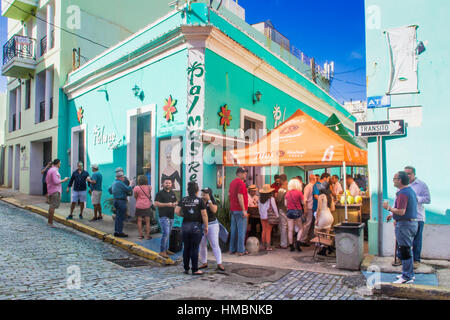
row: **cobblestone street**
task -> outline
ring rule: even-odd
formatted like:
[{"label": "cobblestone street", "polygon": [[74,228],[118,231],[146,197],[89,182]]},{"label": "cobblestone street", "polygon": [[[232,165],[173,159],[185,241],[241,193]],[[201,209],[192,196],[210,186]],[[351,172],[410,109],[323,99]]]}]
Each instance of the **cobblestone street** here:
[{"label": "cobblestone street", "polygon": [[[153,295],[167,289],[193,280],[192,276],[184,275],[180,266],[172,267],[161,267],[155,263],[148,266],[137,268],[123,268],[105,260],[112,259],[136,258],[129,254],[108,244],[58,224],[56,229],[47,227],[45,219],[32,213],[0,202],[0,240],[1,244],[0,255],[0,300],[9,299],[147,299]],[[81,278],[81,284],[80,289],[67,289],[67,279],[73,275],[72,269],[67,270],[71,266],[79,267]]]},{"label": "cobblestone street", "polygon": [[[372,299],[371,295],[363,297],[358,289],[363,286],[362,277],[351,277],[307,271],[254,267],[237,263],[225,263],[227,273],[218,273],[208,269],[202,278],[184,274],[181,264],[176,266],[164,267],[154,262],[140,259],[109,244],[59,224],[54,228],[48,227],[44,218],[35,214],[0,201],[0,240],[2,244],[0,255],[0,300],[11,299],[152,299],[171,299],[204,298],[220,300],[234,299],[265,300],[351,300]],[[128,262],[138,261],[146,265],[138,267],[124,268],[107,260],[116,259]],[[67,281],[74,279],[74,270],[79,269],[80,275],[80,288],[70,288]],[[258,277],[254,275],[262,271],[271,275]]]}]

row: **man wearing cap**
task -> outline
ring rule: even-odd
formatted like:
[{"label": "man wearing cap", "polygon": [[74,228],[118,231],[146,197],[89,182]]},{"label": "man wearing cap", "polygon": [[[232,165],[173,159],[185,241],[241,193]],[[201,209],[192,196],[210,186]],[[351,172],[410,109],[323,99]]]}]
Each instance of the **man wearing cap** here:
[{"label": "man wearing cap", "polygon": [[94,207],[94,217],[90,221],[102,220],[101,198],[102,192],[102,174],[98,171],[99,169],[97,164],[92,164],[91,166],[93,173],[91,178],[88,178],[90,189],[89,193],[91,194],[91,200]]},{"label": "man wearing cap", "polygon": [[71,202],[70,215],[65,219],[73,219],[73,212],[78,201],[80,204],[80,211],[79,218],[82,219],[83,217],[84,203],[86,202],[87,194],[87,182],[89,178],[89,173],[83,169],[83,162],[79,161],[77,165],[77,169],[73,172],[67,188],[67,193],[69,193],[71,187],[73,187],[71,198],[72,204]]},{"label": "man wearing cap", "polygon": [[236,178],[230,183],[229,193],[231,217],[230,244],[230,253],[232,254],[236,253],[241,256],[249,253],[245,249],[245,236],[247,224],[248,212],[247,214],[248,204],[248,195],[246,186],[244,182],[246,179],[247,171],[244,167],[239,167],[236,172]]},{"label": "man wearing cap", "polygon": [[126,185],[125,182],[124,172],[120,170],[116,170],[116,179],[108,190],[111,195],[112,193],[114,200],[114,205],[116,213],[115,224],[115,230],[114,237],[127,237],[128,235],[123,232],[123,222],[124,222],[127,209],[127,197],[132,195],[132,187]]}]

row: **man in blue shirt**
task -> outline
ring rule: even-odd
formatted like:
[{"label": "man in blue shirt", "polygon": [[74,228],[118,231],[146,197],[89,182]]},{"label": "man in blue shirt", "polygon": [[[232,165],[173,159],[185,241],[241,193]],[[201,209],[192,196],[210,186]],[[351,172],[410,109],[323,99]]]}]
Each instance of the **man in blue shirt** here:
[{"label": "man in blue shirt", "polygon": [[389,202],[385,201],[383,205],[384,208],[392,213],[386,218],[388,223],[393,217],[395,221],[395,235],[399,248],[398,252],[402,265],[402,273],[394,283],[403,284],[413,283],[414,279],[413,259],[412,252],[413,241],[418,229],[417,214],[417,198],[413,189],[408,186],[409,182],[409,178],[406,172],[400,171],[394,175],[393,181],[395,187],[399,189],[396,195],[394,208],[390,207]]},{"label": "man in blue shirt", "polygon": [[83,169],[83,163],[78,161],[77,168],[72,174],[69,184],[67,188],[67,193],[69,193],[71,187],[73,186],[72,194],[71,198],[72,202],[69,216],[66,219],[68,220],[73,219],[73,212],[77,202],[81,203],[80,204],[80,211],[79,218],[82,219],[83,217],[84,204],[86,201],[87,186],[87,182],[89,179],[89,173]]},{"label": "man in blue shirt", "polygon": [[91,167],[93,172],[92,176],[89,180],[90,189],[89,193],[91,194],[91,200],[94,207],[94,217],[90,221],[102,220],[101,195],[102,197],[102,175],[98,170],[98,165],[96,164],[92,164]]},{"label": "man in blue shirt", "polygon": [[125,219],[127,208],[127,197],[132,195],[132,187],[125,184],[125,179],[123,171],[116,170],[116,179],[108,190],[111,195],[112,193],[114,200],[114,204],[116,216],[115,221],[115,230],[114,237],[127,237],[128,235],[123,232],[123,223]]}]

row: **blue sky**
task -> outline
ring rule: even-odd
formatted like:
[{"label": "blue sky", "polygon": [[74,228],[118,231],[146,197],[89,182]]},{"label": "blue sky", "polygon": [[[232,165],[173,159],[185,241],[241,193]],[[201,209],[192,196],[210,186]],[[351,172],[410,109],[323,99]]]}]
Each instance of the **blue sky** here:
[{"label": "blue sky", "polygon": [[[335,79],[332,84],[331,94],[339,102],[354,100],[366,100],[365,79],[365,35],[364,0],[348,0],[344,1],[326,0],[309,1],[305,0],[238,0],[239,4],[246,9],[246,21],[251,24],[270,19],[276,29],[289,39],[293,45],[310,57],[314,57],[317,63],[335,61]],[[358,69],[356,72],[341,73]]]},{"label": "blue sky", "polygon": [[[288,38],[294,46],[304,52],[307,56],[315,58],[316,62],[322,65],[326,61],[335,61],[335,74],[330,93],[339,102],[354,100],[366,100],[365,81],[365,40],[364,17],[364,0],[348,0],[344,1],[326,0],[311,1],[301,0],[238,0],[238,3],[246,9],[246,21],[251,24],[270,19],[279,32]],[[7,29],[6,18],[0,17],[0,43],[4,44],[7,40]],[[6,77],[0,77],[0,92],[4,92],[6,88]],[[352,73],[346,71],[358,70]]]}]

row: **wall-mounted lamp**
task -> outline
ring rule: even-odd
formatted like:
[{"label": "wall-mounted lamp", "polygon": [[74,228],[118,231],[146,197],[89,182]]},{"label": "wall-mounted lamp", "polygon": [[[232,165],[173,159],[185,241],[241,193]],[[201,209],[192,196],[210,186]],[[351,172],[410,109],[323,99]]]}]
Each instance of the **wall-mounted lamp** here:
[{"label": "wall-mounted lamp", "polygon": [[255,104],[255,103],[260,101],[262,96],[262,93],[260,91],[256,91],[258,92],[254,93],[253,98],[253,104]]},{"label": "wall-mounted lamp", "polygon": [[20,149],[21,152],[23,153],[26,148],[25,146],[21,146]]}]

